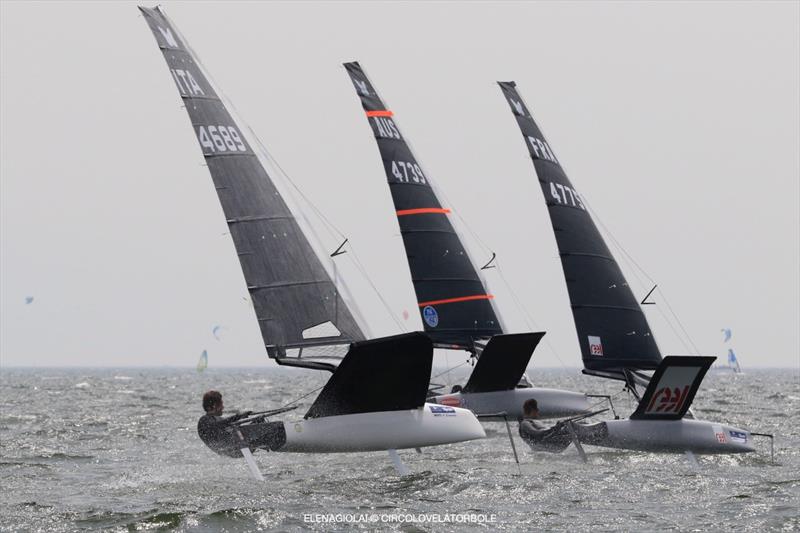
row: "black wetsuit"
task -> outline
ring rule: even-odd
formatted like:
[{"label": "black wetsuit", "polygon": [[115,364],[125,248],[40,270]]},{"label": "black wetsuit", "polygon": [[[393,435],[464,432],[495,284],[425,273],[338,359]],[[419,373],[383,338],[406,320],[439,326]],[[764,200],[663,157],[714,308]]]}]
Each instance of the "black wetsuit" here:
[{"label": "black wetsuit", "polygon": [[554,426],[548,426],[534,419],[523,419],[519,425],[519,433],[522,439],[533,448],[538,450],[556,452],[561,452],[569,445],[572,439],[570,434],[566,426],[558,424]]},{"label": "black wetsuit", "polygon": [[608,434],[607,425],[603,422],[588,424],[577,422],[564,421],[549,427],[534,419],[525,419],[520,422],[519,429],[520,437],[535,450],[554,452],[561,452],[568,447],[575,437],[583,444],[599,444],[607,438]]},{"label": "black wetsuit", "polygon": [[197,428],[198,434],[203,442],[214,451],[219,454],[231,457],[241,457],[240,449],[246,447],[243,435],[241,437],[236,427],[231,425],[234,422],[243,418],[242,414],[225,417],[206,414],[199,419]]},{"label": "black wetsuit", "polygon": [[286,443],[286,433],[282,422],[264,422],[250,423],[240,426],[232,424],[245,418],[246,414],[236,415],[225,417],[206,414],[198,420],[198,434],[203,442],[211,449],[221,455],[237,458],[242,457],[241,449],[246,447],[251,449],[258,448],[277,450]]}]

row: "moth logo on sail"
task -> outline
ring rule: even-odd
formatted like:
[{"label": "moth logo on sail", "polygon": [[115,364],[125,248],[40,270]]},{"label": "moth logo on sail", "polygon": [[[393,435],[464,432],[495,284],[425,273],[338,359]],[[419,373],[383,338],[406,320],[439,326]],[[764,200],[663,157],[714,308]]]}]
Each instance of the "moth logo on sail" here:
[{"label": "moth logo on sail", "polygon": [[165,29],[158,25],[158,28],[167,45],[172,48],[180,48],[170,28]]},{"label": "moth logo on sail", "polygon": [[531,148],[532,154],[536,159],[545,160],[559,165],[559,163],[549,146],[545,141],[529,135],[527,138]]},{"label": "moth logo on sail", "polygon": [[205,94],[200,85],[190,71],[179,69],[169,69],[177,85],[181,95],[196,96],[203,96]]},{"label": "moth logo on sail", "polygon": [[590,354],[596,356],[603,356],[603,349],[602,345],[601,338],[597,336],[588,336],[589,350]]},{"label": "moth logo on sail", "polygon": [[522,103],[511,99],[510,100],[515,113],[516,114],[520,116],[526,116]]},{"label": "moth logo on sail", "polygon": [[372,118],[375,129],[376,137],[380,138],[401,140],[401,136],[397,127],[391,118],[374,116]]},{"label": "moth logo on sail", "polygon": [[359,93],[364,96],[370,96],[370,94],[366,81],[363,81],[355,79],[353,81]]}]

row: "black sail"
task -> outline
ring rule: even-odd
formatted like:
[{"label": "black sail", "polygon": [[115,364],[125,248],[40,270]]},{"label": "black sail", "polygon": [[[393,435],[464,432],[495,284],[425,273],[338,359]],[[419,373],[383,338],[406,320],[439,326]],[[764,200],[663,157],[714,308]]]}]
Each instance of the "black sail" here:
[{"label": "black sail", "polygon": [[517,91],[515,82],[498,82],[518,123],[536,171],[552,223],[567,285],[584,365],[588,371],[619,371],[625,369],[655,369],[662,358],[645,316],[622,273],[585,206]]},{"label": "black sail", "polygon": [[303,361],[301,357],[286,357],[286,348],[299,348],[301,353],[304,348],[344,344],[363,339],[362,331],[317,255],[244,134],[204,74],[190,48],[160,9],[140,8],[164,56],[183,101],[207,164],[230,230],[268,353],[280,363],[332,370],[335,366],[323,362]]},{"label": "black sail", "polygon": [[393,113],[387,109],[358,63],[352,62],[344,65],[356,89],[378,145],[402,234],[419,308],[425,329],[437,346],[450,346],[472,350],[475,339],[486,338],[502,332],[501,326],[491,303],[492,295],[488,294],[459,237],[448,218],[449,209],[443,208],[430,184],[429,177],[424,173],[393,120]]}]

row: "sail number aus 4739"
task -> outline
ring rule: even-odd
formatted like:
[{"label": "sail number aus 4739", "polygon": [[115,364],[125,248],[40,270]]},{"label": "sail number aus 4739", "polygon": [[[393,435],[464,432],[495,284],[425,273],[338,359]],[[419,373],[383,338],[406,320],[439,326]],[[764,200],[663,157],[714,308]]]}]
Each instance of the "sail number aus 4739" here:
[{"label": "sail number aus 4739", "polygon": [[428,184],[421,169],[417,163],[398,161],[391,161],[391,169],[393,176],[400,182],[405,183]]},{"label": "sail number aus 4739", "polygon": [[577,192],[570,187],[557,183],[549,182],[551,196],[560,204],[577,207],[585,211],[585,208]]},{"label": "sail number aus 4739", "polygon": [[199,126],[197,130],[198,139],[205,153],[236,152],[246,152],[247,148],[235,126],[213,125],[208,126]]}]

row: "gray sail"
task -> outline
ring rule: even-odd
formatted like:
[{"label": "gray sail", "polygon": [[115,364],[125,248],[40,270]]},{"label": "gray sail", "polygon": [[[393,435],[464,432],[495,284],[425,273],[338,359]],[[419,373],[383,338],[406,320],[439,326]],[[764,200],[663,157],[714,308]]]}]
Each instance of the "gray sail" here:
[{"label": "gray sail", "polygon": [[517,91],[515,82],[498,82],[509,104],[523,135],[541,187],[551,220],[560,255],[585,368],[590,373],[618,374],[625,370],[652,370],[659,366],[662,358],[647,321],[622,272],[594,223],[587,209]]},{"label": "gray sail", "polygon": [[[281,364],[331,370],[336,367],[331,363],[303,357],[303,351],[320,354],[308,348],[342,345],[364,339],[362,331],[331,278],[243,132],[214,89],[188,46],[160,8],[140,8],[158,43],[183,101],[207,164],[230,230],[269,356]],[[287,348],[293,353],[298,355],[288,356]]]}]

